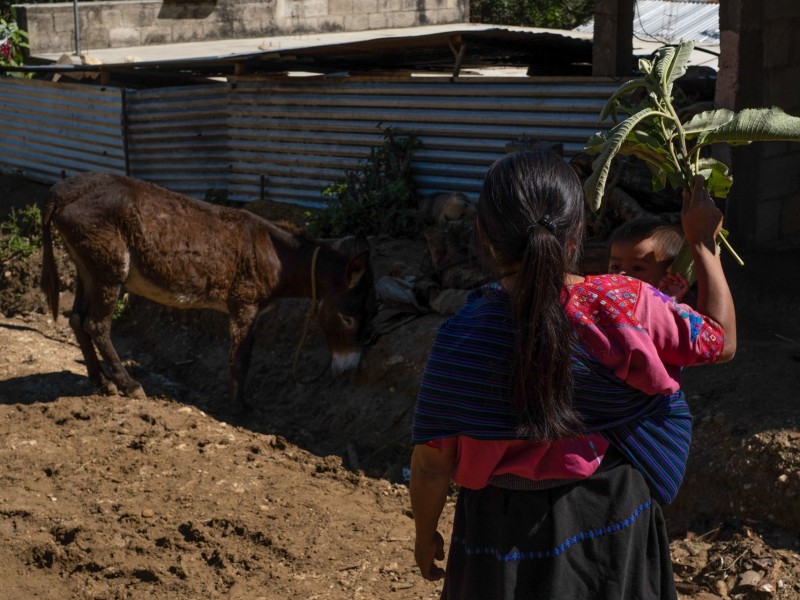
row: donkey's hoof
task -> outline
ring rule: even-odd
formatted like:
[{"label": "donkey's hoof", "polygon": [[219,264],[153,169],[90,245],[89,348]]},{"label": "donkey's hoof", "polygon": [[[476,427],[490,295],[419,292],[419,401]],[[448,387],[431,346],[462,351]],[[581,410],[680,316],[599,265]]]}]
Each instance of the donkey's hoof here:
[{"label": "donkey's hoof", "polygon": [[119,395],[118,389],[114,383],[106,380],[101,382],[98,386],[98,393],[101,395],[108,396]]},{"label": "donkey's hoof", "polygon": [[137,384],[137,385],[130,388],[124,390],[124,394],[128,397],[134,399],[146,399],[147,397],[141,385]]}]

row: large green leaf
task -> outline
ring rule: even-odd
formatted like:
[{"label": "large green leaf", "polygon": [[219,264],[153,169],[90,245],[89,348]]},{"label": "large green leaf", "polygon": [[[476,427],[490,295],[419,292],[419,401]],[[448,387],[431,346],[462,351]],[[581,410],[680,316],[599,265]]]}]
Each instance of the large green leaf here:
[{"label": "large green leaf", "polygon": [[686,73],[688,62],[694,49],[694,42],[687,42],[674,46],[666,46],[657,50],[655,54],[654,67],[651,75],[656,75],[658,85],[666,99],[670,98],[674,82]]},{"label": "large green leaf", "polygon": [[603,145],[600,155],[595,160],[592,165],[593,171],[584,184],[584,190],[588,201],[593,210],[598,210],[602,201],[605,185],[613,158],[617,154],[631,131],[642,121],[657,112],[652,108],[646,108],[623,121],[608,132],[608,138]]},{"label": "large green leaf", "polygon": [[702,112],[697,114],[691,119],[683,125],[684,131],[687,139],[692,139],[706,132],[718,129],[732,121],[737,114],[727,109],[717,109]]},{"label": "large green leaf", "polygon": [[727,143],[732,145],[743,144],[748,144],[755,141],[800,141],[800,117],[790,116],[778,107],[766,108],[744,109],[724,124],[712,130],[700,134],[697,142],[698,146],[702,146],[717,143]]},{"label": "large green leaf", "polygon": [[667,82],[668,86],[667,93],[671,94],[672,89],[674,82],[685,74],[687,70],[688,63],[695,46],[693,42],[686,42],[679,45],[669,67]]},{"label": "large green leaf", "polygon": [[641,87],[649,87],[647,80],[643,78],[631,80],[621,85],[615,93],[611,96],[602,109],[600,114],[599,121],[601,123],[611,114],[616,115],[616,109],[619,105],[620,98],[633,91]]},{"label": "large green leaf", "polygon": [[656,82],[660,88],[665,88],[669,75],[671,65],[677,51],[676,46],[665,46],[656,50],[653,65],[653,69],[650,75],[655,76]]}]

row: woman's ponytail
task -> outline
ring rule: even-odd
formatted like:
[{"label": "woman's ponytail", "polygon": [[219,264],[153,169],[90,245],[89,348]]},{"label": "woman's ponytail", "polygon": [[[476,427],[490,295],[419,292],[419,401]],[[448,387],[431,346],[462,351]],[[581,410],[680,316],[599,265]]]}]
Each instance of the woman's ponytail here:
[{"label": "woman's ponytail", "polygon": [[495,163],[487,174],[478,208],[480,238],[502,270],[514,270],[508,277],[515,328],[513,399],[520,418],[520,433],[537,440],[553,440],[577,434],[581,425],[572,407],[571,357],[575,344],[575,336],[561,302],[565,274],[574,269],[583,226],[583,192],[576,175],[560,156],[550,152],[527,152],[507,156]]}]

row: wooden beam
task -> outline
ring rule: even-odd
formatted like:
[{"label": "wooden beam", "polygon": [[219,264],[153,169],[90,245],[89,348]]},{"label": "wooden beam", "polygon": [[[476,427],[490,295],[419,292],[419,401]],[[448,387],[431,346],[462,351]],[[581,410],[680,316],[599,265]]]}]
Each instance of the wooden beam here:
[{"label": "wooden beam", "polygon": [[634,0],[596,0],[593,41],[593,66],[592,71],[594,76],[625,76],[631,74],[633,67],[633,34]]}]

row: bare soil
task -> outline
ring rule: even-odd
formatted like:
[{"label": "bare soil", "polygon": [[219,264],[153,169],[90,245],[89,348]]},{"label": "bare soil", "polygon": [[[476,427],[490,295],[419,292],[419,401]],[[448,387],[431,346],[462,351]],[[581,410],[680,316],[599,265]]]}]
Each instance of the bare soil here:
[{"label": "bare soil", "polygon": [[[309,301],[282,300],[260,325],[246,393],[255,410],[239,418],[225,406],[227,337],[225,316],[209,312],[169,310],[134,297],[115,325],[114,340],[132,374],[142,382],[148,399],[96,395],[86,379],[81,356],[63,314],[54,322],[37,287],[40,256],[27,257],[13,256],[0,265],[0,503],[0,598],[185,599],[420,599],[437,597],[438,585],[419,578],[412,559],[413,528],[404,473],[410,454],[410,423],[419,375],[441,314],[424,314],[391,330],[392,308],[384,307],[385,333],[368,350],[359,373],[347,380],[335,380],[324,368],[328,354],[317,330],[312,326],[295,379],[291,365]],[[800,250],[746,255],[746,268],[729,267],[738,311],[740,336],[738,357],[730,364],[686,371],[686,387],[697,420],[687,479],[676,503],[666,508],[677,584],[683,599],[740,598],[800,599],[800,414],[796,389],[800,370]],[[394,270],[418,275],[426,252],[423,241],[377,239],[374,244],[376,278]],[[11,208],[43,202],[48,187],[7,175],[0,177],[0,222]],[[280,205],[259,204],[249,207],[269,217],[302,221],[302,213]],[[69,311],[72,272],[61,254],[62,311]],[[449,534],[453,502],[446,508],[442,533]]]}]

